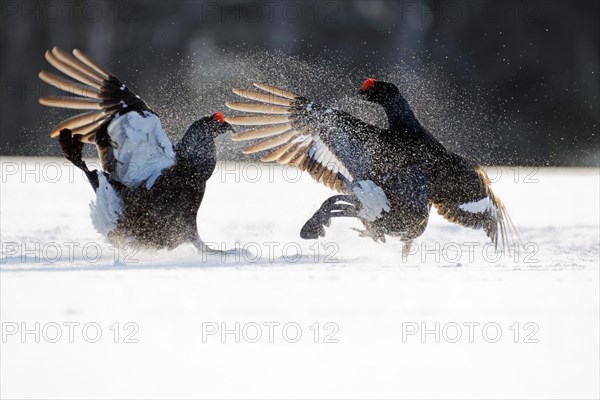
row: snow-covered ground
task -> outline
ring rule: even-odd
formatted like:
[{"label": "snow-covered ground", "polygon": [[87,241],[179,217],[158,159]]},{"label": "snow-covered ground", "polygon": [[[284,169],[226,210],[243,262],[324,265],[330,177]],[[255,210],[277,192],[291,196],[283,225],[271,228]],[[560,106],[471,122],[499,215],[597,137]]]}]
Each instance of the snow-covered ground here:
[{"label": "snow-covered ground", "polygon": [[433,214],[426,232],[405,257],[401,255],[401,244],[393,238],[379,245],[349,229],[360,224],[338,218],[327,231],[326,238],[317,242],[298,239],[299,228],[331,192],[295,170],[257,164],[221,164],[211,179],[199,215],[201,238],[219,248],[241,248],[237,255],[200,257],[190,245],[171,252],[143,253],[121,248],[115,264],[115,251],[94,232],[88,214],[93,193],[83,176],[62,159],[6,158],[2,159],[0,195],[1,250],[0,277],[2,336],[0,356],[0,393],[3,398],[74,398],[299,397],[372,398],[400,397],[487,398],[599,398],[599,169],[546,169],[491,167],[488,172],[519,229],[524,247],[510,257],[495,259],[482,232],[454,226]]}]

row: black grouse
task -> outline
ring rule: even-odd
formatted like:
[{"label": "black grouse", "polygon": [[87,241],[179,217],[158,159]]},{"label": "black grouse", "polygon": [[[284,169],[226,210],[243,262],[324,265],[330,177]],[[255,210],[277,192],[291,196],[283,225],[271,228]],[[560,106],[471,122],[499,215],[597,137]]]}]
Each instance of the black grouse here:
[{"label": "black grouse", "polygon": [[[174,148],[163,129],[158,115],[139,97],[114,76],[107,72],[79,50],[74,49],[71,55],[55,47],[44,55],[50,64],[73,80],[44,71],[38,75],[41,80],[73,96],[43,96],[38,100],[42,105],[86,111],[61,122],[51,132],[51,137],[58,137],[65,157],[85,173],[96,194],[96,201],[91,204],[91,217],[94,227],[112,243],[118,245],[127,244],[149,249],[174,248],[185,243],[191,243],[200,251],[211,250],[201,240],[197,230],[197,214],[203,198],[207,182],[214,170],[216,162],[214,137],[231,129],[220,112],[194,122]],[[102,165],[102,171],[89,169],[82,159],[82,150],[84,143],[96,144]]]},{"label": "black grouse", "polygon": [[420,123],[395,85],[368,78],[361,87],[361,96],[366,100],[383,105],[388,117],[389,129],[383,129],[365,122],[345,112],[327,107],[293,93],[261,83],[253,84],[262,91],[234,89],[235,94],[255,102],[226,102],[228,108],[253,114],[227,117],[227,121],[233,125],[249,125],[262,126],[238,133],[231,138],[237,141],[264,139],[245,148],[244,153],[249,154],[269,150],[261,159],[295,166],[310,173],[314,179],[341,193],[326,200],[315,214],[304,225],[300,234],[304,239],[314,239],[325,235],[324,227],[329,225],[332,217],[355,217],[361,220],[366,229],[360,232],[378,241],[385,241],[385,235],[395,236],[408,243],[422,234],[427,225],[431,204],[449,221],[473,228],[483,228],[488,236],[497,245],[506,245],[514,228],[502,203],[492,192],[490,182],[483,168],[475,162],[450,152]]}]

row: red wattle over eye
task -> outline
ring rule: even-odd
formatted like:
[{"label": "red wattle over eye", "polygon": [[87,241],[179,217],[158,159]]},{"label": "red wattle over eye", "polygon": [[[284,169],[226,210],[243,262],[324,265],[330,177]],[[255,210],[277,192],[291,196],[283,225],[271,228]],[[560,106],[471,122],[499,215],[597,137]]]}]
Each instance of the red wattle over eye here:
[{"label": "red wattle over eye", "polygon": [[221,122],[219,123],[223,123],[225,122],[225,118],[223,114],[219,112],[215,112],[212,117],[213,120],[217,120]]},{"label": "red wattle over eye", "polygon": [[373,78],[368,78],[368,79],[364,81],[361,88],[362,92],[364,92],[369,88],[374,87],[376,80]]}]

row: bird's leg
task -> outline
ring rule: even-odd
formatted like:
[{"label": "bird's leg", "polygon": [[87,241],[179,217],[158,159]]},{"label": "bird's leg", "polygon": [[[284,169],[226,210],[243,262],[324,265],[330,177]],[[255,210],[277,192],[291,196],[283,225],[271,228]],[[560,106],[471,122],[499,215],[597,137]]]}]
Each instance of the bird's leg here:
[{"label": "bird's leg", "polygon": [[326,200],[310,219],[303,226],[300,233],[301,238],[306,239],[316,239],[319,237],[324,237],[325,233],[324,226],[330,226],[331,218],[336,217],[357,217],[360,204],[357,198],[351,195],[335,195]]},{"label": "bird's leg", "polygon": [[77,138],[72,136],[70,129],[64,129],[60,131],[59,140],[64,156],[77,167],[83,171],[95,192],[99,185],[98,177],[96,170],[90,171],[85,162],[82,158],[82,151],[84,143]]},{"label": "bird's leg", "polygon": [[351,229],[359,233],[359,237],[366,237],[370,238],[377,243],[378,242],[386,243],[386,241],[384,233],[381,229],[377,229],[373,227],[369,226],[369,222],[362,220],[363,224],[368,228],[366,229],[360,229],[352,227]]},{"label": "bird's leg", "polygon": [[404,261],[409,255],[410,255],[413,247],[413,242],[412,240],[402,241],[402,251],[401,253]]}]

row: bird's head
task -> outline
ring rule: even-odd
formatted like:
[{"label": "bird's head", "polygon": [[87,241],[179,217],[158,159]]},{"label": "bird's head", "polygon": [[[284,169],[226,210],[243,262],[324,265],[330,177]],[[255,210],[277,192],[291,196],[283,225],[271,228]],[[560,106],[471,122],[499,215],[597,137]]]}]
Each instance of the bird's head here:
[{"label": "bird's head", "polygon": [[196,121],[190,126],[189,131],[200,133],[210,133],[214,137],[218,136],[229,131],[233,131],[233,127],[229,123],[225,122],[225,117],[221,112],[216,112],[210,116],[207,116]]},{"label": "bird's head", "polygon": [[387,82],[377,80],[373,78],[368,78],[363,83],[358,93],[359,97],[364,100],[376,103],[381,104],[391,101],[399,95],[399,89],[394,84]]}]

